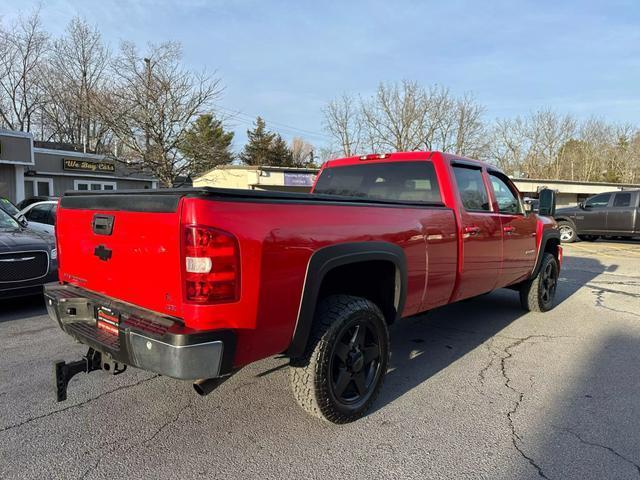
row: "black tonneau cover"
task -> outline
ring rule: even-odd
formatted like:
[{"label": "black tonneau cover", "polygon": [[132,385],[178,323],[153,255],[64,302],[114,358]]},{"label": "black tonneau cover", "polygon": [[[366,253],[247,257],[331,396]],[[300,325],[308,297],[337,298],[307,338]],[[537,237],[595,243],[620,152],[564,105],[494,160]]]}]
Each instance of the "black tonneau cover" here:
[{"label": "black tonneau cover", "polygon": [[443,202],[412,202],[385,200],[378,200],[346,196],[291,192],[250,190],[209,187],[196,187],[192,188],[161,189],[155,190],[142,189],[111,191],[66,191],[61,200],[61,208],[132,211],[159,212],[175,212],[180,199],[185,196],[194,197],[206,197],[220,201],[282,203],[303,203],[316,204],[357,205],[400,207],[444,207]]}]

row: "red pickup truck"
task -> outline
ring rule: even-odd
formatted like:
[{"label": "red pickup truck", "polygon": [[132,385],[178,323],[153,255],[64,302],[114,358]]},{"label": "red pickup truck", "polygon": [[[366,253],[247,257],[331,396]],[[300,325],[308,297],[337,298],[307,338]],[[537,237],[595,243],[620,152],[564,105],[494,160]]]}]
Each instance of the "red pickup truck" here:
[{"label": "red pickup truck", "polygon": [[[54,364],[58,400],[65,400],[68,381],[76,373],[103,370],[119,374],[129,365],[192,382],[199,393],[205,394],[246,364],[280,353],[290,357],[290,379],[295,399],[309,413],[340,424],[363,416],[381,388],[390,355],[388,325],[402,318],[506,286],[520,292],[521,303],[526,310],[545,311],[552,308],[562,257],[558,228],[552,218],[527,212],[512,181],[492,165],[438,152],[410,152],[353,157],[325,162],[310,194],[203,188],[173,190],[88,193],[68,192],[60,201],[56,224],[60,282],[46,287],[45,296],[49,313],[65,332],[90,348],[84,359]],[[547,204],[555,202],[551,191]]]}]

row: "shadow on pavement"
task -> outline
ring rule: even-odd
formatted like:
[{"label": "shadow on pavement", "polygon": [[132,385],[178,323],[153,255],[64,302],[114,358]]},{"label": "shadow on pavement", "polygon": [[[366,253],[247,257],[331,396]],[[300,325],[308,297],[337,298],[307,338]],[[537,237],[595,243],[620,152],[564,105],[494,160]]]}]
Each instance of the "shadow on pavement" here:
[{"label": "shadow on pavement", "polygon": [[[640,383],[638,379],[638,366],[640,362],[640,338],[620,331],[604,337],[590,349],[590,354],[577,372],[568,372],[556,367],[554,374],[553,385],[564,385],[564,389],[555,396],[555,405],[549,405],[546,414],[538,417],[530,429],[534,432],[522,437],[528,453],[545,477],[550,479],[587,478],[638,478],[640,474],[640,421]],[[523,471],[518,474],[514,473],[513,478],[523,478],[531,473],[530,467],[523,464]]]},{"label": "shadow on pavement", "polygon": [[29,317],[47,314],[43,294],[34,295],[35,296],[22,297],[11,299],[4,299],[0,300],[0,322],[4,322],[22,319]]},{"label": "shadow on pavement", "polygon": [[[527,313],[520,306],[517,292],[503,289],[481,296],[436,309],[427,314],[401,320],[390,329],[392,341],[392,356],[384,387],[372,411],[382,408],[424,382],[497,334],[513,322]],[[606,267],[598,260],[581,257],[566,258],[556,296],[557,305],[566,300],[584,285],[606,271],[615,271],[617,265]]]}]

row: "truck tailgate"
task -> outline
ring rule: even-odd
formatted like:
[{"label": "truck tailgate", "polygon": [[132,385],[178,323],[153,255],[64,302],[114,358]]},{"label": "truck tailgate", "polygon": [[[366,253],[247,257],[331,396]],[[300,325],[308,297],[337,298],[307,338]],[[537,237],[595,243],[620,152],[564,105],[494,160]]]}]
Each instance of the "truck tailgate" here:
[{"label": "truck tailgate", "polygon": [[75,195],[63,197],[57,214],[56,231],[60,259],[59,272],[60,280],[148,309],[174,316],[181,316],[182,294],[180,252],[180,216],[181,194],[100,195]]}]

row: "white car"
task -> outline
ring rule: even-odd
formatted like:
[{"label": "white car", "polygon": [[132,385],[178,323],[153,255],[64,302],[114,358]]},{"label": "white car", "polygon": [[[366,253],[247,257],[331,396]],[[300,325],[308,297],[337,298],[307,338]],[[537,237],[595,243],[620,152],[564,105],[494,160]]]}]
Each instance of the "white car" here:
[{"label": "white car", "polygon": [[54,201],[43,201],[34,203],[29,205],[19,212],[28,220],[28,228],[37,231],[47,233],[51,235],[55,235],[55,222],[57,206],[58,201],[52,200]]}]

